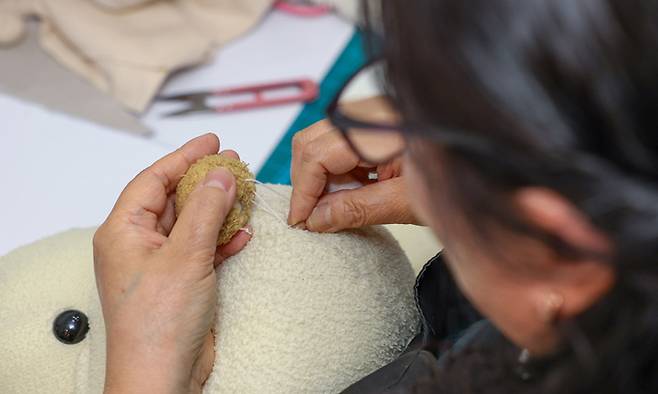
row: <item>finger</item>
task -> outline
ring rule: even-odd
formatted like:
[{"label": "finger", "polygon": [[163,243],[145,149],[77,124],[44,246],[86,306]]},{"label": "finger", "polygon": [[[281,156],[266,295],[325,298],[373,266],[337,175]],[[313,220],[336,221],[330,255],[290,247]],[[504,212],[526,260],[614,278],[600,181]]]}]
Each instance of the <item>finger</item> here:
[{"label": "finger", "polygon": [[218,235],[226,216],[234,203],[236,191],[235,179],[231,172],[224,168],[218,168],[209,172],[203,182],[192,192],[171,231],[170,238],[174,246],[188,256],[196,256],[200,255],[208,257],[208,262],[214,261],[217,239]]},{"label": "finger", "polygon": [[240,160],[238,153],[233,150],[225,150],[221,152],[218,154],[225,156],[230,157],[237,160]]},{"label": "finger", "polygon": [[293,190],[291,199],[288,223],[294,225],[308,218],[325,189],[328,173],[337,175],[347,173],[359,165],[359,159],[339,133],[335,132],[329,132],[322,135],[302,146],[301,150],[298,154],[301,159],[295,171],[295,175],[292,181]]},{"label": "finger", "polygon": [[253,230],[249,225],[243,229],[240,229],[232,238],[227,244],[217,247],[216,257],[214,262],[215,268],[220,264],[226,259],[236,254],[242,250],[247,244],[250,241],[253,234]]},{"label": "finger", "polygon": [[400,176],[402,171],[402,158],[397,158],[389,162],[379,165],[376,170],[377,172],[379,182],[380,181],[388,180],[388,179]]},{"label": "finger", "polygon": [[386,181],[374,183],[357,189],[345,190],[325,195],[319,202],[317,206],[306,221],[306,228],[311,231],[320,232],[334,232],[350,228],[357,228],[369,225],[380,224],[401,223],[408,224],[416,222],[411,210],[403,178],[398,177]]},{"label": "finger", "polygon": [[[121,194],[116,204],[113,212],[117,210],[124,210],[136,215],[147,211],[159,216],[165,208],[168,194],[174,190],[180,179],[191,165],[197,160],[209,154],[217,153],[219,146],[219,141],[216,135],[209,133],[191,140],[175,151],[162,158],[136,176],[128,185]],[[158,222],[153,222],[154,227]]]},{"label": "finger", "polygon": [[328,120],[324,119],[317,122],[303,130],[296,133],[293,138],[292,145],[291,176],[291,181],[295,179],[297,171],[301,164],[301,155],[305,145],[322,135],[335,130],[335,128]]},{"label": "finger", "polygon": [[363,184],[367,184],[372,183],[376,181],[376,179],[369,178],[371,173],[377,173],[377,167],[365,167],[359,166],[350,172],[350,175],[359,182]]}]

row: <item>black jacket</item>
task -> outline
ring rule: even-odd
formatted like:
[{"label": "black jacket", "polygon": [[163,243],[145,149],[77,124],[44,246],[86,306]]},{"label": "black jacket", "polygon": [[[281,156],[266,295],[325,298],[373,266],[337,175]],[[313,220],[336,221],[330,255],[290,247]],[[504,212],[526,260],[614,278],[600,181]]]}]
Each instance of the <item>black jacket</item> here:
[{"label": "black jacket", "polygon": [[421,331],[411,343],[405,352],[395,360],[347,388],[343,394],[398,393],[442,393],[515,392],[533,393],[533,367],[519,362],[520,350],[499,333],[497,329],[480,315],[458,289],[440,254],[438,254],[425,265],[418,276],[415,287],[416,305],[421,315],[422,323]]}]

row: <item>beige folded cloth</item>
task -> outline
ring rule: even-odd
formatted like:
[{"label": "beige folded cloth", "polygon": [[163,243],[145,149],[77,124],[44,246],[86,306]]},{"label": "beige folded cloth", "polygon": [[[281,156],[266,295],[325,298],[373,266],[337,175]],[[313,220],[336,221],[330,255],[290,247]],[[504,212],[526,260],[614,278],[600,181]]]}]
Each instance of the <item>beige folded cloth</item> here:
[{"label": "beige folded cloth", "polygon": [[360,15],[361,1],[349,0],[311,0],[313,3],[321,5],[329,5],[340,15],[352,22],[357,22]]},{"label": "beige folded cloth", "polygon": [[209,57],[213,50],[246,31],[258,21],[271,4],[271,0],[29,0],[0,0],[0,43],[8,44],[21,38],[24,30],[22,22],[26,17],[35,16],[40,19],[40,42],[43,48],[60,63],[85,78],[98,88],[110,94],[130,110],[141,112],[146,108],[164,80],[172,71],[201,63]]}]

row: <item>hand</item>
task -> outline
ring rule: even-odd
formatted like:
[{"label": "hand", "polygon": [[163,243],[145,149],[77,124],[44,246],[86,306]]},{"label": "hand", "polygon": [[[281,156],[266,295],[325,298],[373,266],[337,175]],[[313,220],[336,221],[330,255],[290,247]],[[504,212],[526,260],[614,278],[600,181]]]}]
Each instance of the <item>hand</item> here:
[{"label": "hand", "polygon": [[[216,136],[208,134],[192,140],[143,171],[125,188],[109,216],[94,235],[94,258],[96,279],[105,321],[107,342],[106,392],[199,392],[211,370],[214,359],[214,339],[211,329],[214,325],[217,295],[215,267],[225,258],[240,251],[251,237],[248,231],[241,231],[227,244],[217,249],[216,244],[218,232],[235,199],[235,180],[229,171],[222,169],[213,170],[193,193],[176,221],[174,211],[175,188],[179,180],[193,162],[206,155],[218,152],[219,142]],[[221,154],[237,158],[236,152],[226,151]]]},{"label": "hand", "polygon": [[[333,232],[375,224],[400,223],[417,223],[412,213],[402,177],[402,159],[397,159],[387,164],[374,167],[360,160],[337,130],[328,121],[323,120],[296,134],[293,139],[292,165],[291,174],[293,190],[288,221],[290,225],[302,225],[310,231],[323,232]],[[347,180],[359,182],[365,186],[354,189],[327,193],[328,186],[337,181],[343,182]],[[378,181],[368,181],[368,173],[377,170]]]}]

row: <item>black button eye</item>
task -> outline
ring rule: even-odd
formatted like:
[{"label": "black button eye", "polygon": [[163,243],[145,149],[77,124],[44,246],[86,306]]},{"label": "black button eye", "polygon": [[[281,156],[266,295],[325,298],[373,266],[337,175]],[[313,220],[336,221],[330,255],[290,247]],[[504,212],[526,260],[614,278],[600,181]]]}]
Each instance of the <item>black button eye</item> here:
[{"label": "black button eye", "polygon": [[53,325],[53,332],[56,338],[61,342],[65,344],[75,344],[81,342],[85,337],[89,330],[88,317],[83,313],[76,310],[68,310],[59,314],[55,319]]}]

